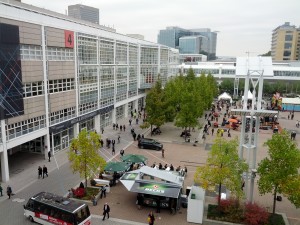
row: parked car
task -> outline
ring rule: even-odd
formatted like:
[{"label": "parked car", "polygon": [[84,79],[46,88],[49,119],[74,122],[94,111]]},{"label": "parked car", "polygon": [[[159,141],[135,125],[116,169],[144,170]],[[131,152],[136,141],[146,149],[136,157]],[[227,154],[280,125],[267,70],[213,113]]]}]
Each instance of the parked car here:
[{"label": "parked car", "polygon": [[155,140],[154,139],[142,138],[144,139],[140,139],[140,141],[138,143],[138,147],[142,149],[151,149],[155,150],[159,151],[157,150],[161,150],[163,149],[163,145]]}]

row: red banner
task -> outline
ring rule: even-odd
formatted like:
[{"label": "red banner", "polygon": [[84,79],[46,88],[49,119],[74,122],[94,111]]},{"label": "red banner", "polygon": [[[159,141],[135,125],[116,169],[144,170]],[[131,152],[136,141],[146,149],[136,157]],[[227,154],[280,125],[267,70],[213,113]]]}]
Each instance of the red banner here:
[{"label": "red banner", "polygon": [[65,47],[68,48],[74,48],[74,32],[72,31],[68,31],[66,30],[64,31],[65,35]]}]

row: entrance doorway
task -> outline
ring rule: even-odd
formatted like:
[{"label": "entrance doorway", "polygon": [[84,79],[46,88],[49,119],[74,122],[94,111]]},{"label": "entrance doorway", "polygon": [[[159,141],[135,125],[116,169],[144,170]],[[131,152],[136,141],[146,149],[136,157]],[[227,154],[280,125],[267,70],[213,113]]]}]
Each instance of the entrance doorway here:
[{"label": "entrance doorway", "polygon": [[69,147],[69,136],[63,136],[62,139],[62,149],[66,149],[65,148]]},{"label": "entrance doorway", "polygon": [[26,152],[39,153],[43,153],[44,151],[44,136],[43,136],[41,137],[40,137],[25,143],[15,147],[10,150],[14,153],[15,152],[21,151]]}]

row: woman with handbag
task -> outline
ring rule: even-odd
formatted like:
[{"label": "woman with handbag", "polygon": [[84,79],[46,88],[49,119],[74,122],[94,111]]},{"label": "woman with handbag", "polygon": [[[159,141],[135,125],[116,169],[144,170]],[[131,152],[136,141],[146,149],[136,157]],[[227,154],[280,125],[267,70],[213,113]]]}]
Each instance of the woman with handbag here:
[{"label": "woman with handbag", "polygon": [[148,216],[148,221],[149,225],[154,225],[155,218],[153,212],[151,211]]}]

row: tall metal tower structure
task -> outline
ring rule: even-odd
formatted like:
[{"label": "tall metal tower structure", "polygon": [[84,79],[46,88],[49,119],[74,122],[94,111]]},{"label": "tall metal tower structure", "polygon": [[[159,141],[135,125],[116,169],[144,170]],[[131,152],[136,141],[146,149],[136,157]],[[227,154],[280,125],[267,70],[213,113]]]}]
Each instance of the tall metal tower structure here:
[{"label": "tall metal tower structure", "polygon": [[[236,65],[236,78],[245,78],[244,99],[242,109],[232,109],[231,112],[232,115],[237,115],[241,116],[242,120],[242,125],[240,138],[239,153],[239,158],[245,158],[250,168],[244,178],[245,180],[245,190],[247,199],[251,202],[253,202],[253,198],[254,182],[257,170],[256,159],[257,149],[257,145],[260,122],[260,117],[274,116],[279,113],[277,111],[265,110],[261,107],[263,87],[263,81],[264,77],[269,76],[273,76],[273,72],[272,61],[271,57],[241,57],[237,58]],[[248,104],[248,93],[250,86],[252,83],[253,90],[253,94],[252,103],[250,107]],[[250,118],[250,128],[248,132],[246,132],[246,127],[247,117]]]}]

